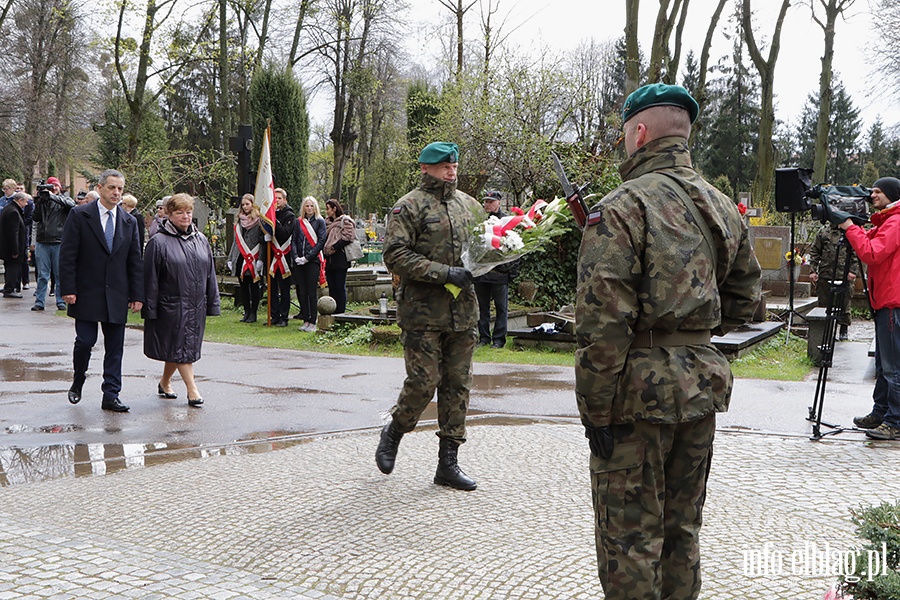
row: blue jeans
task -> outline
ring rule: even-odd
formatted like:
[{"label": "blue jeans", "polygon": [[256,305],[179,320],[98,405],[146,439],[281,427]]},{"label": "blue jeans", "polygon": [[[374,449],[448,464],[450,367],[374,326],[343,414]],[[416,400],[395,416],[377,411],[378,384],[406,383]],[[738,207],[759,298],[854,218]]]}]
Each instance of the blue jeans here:
[{"label": "blue jeans", "polygon": [[876,347],[875,353],[876,381],[873,397],[874,404],[872,412],[877,416],[882,416],[884,423],[895,428],[900,428],[900,308],[885,308],[875,311],[875,321]]},{"label": "blue jeans", "polygon": [[56,289],[54,290],[57,306],[65,309],[65,305],[59,293],[59,261],[60,243],[50,244],[37,242],[35,249],[35,256],[38,274],[35,301],[36,306],[44,307],[46,295],[48,290],[48,283],[52,272],[52,274]]}]

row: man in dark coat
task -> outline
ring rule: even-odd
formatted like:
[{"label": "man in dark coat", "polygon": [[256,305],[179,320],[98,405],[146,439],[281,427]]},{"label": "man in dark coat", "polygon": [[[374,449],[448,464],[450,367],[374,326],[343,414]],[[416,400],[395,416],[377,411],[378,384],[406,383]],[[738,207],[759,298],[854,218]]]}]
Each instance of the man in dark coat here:
[{"label": "man in dark coat", "polygon": [[[475,279],[475,290],[479,308],[478,330],[479,336],[479,345],[486,345],[490,344],[495,348],[503,348],[506,343],[506,339],[508,316],[508,296],[509,284],[517,273],[519,262],[518,260],[496,266],[487,273]],[[485,211],[488,215],[501,219],[505,216],[500,207],[502,196],[500,192],[491,190],[485,193],[482,200]],[[495,309],[495,319],[493,333],[491,333],[490,310],[492,301]]]},{"label": "man in dark coat", "polygon": [[31,198],[28,194],[17,192],[12,196],[12,200],[0,211],[0,259],[4,261],[5,277],[3,292],[3,298],[22,298],[22,294],[16,291],[22,280],[21,270],[23,266],[25,253],[27,249],[27,234],[23,216],[23,210]]},{"label": "man in dark coat", "polygon": [[92,349],[97,340],[99,322],[103,331],[105,347],[102,392],[102,409],[125,413],[130,408],[119,401],[122,356],[128,307],[135,313],[142,308],[144,297],[143,267],[136,223],[133,217],[118,208],[125,182],[124,177],[120,172],[110,169],[99,175],[99,200],[72,209],[64,227],[60,251],[60,292],[68,308],[68,315],[75,318],[74,379],[68,394],[69,401],[74,405],[80,401]]}]

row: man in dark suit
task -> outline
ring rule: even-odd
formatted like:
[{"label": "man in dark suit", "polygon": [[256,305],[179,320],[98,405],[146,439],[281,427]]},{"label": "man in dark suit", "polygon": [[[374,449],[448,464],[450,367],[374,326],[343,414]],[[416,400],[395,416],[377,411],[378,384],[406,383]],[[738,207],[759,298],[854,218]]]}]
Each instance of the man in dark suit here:
[{"label": "man in dark suit", "polygon": [[121,366],[128,307],[135,312],[140,311],[144,300],[143,269],[136,220],[118,207],[126,180],[120,172],[110,169],[100,174],[98,190],[100,195],[98,200],[73,208],[70,212],[63,231],[60,252],[60,292],[68,308],[68,315],[75,318],[76,339],[74,346],[74,380],[67,396],[72,405],[80,401],[92,349],[97,340],[98,322],[104,334],[104,353],[102,395],[102,409],[125,413],[130,408],[119,400],[121,385]]},{"label": "man in dark suit", "polygon": [[3,298],[22,298],[21,294],[16,291],[22,280],[21,270],[23,266],[25,252],[27,251],[26,228],[23,217],[23,211],[31,197],[24,193],[14,193],[11,200],[0,212],[0,257],[4,264],[5,282],[3,293]]}]

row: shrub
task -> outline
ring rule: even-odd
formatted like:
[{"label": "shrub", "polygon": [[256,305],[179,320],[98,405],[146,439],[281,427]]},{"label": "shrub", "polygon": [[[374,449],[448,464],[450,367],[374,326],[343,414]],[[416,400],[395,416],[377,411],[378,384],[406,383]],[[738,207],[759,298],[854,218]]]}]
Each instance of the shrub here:
[{"label": "shrub", "polygon": [[[842,591],[852,593],[854,600],[888,600],[900,598],[900,572],[897,567],[900,563],[900,501],[895,504],[885,503],[878,506],[851,510],[851,520],[857,526],[856,532],[864,541],[863,548],[856,553],[856,568],[852,576],[844,577],[841,585]],[[869,563],[872,556],[878,556],[884,564],[877,565]],[[879,572],[869,577],[869,571],[880,566]]]}]

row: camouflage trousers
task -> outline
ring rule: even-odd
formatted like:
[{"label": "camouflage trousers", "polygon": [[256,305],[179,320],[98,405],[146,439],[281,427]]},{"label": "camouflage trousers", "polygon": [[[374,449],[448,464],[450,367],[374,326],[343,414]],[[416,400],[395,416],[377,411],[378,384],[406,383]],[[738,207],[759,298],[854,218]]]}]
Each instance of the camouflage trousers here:
[{"label": "camouflage trousers", "polygon": [[697,598],[701,588],[699,538],[715,429],[715,413],[698,420],[676,424],[655,424],[644,422],[613,426],[614,448],[610,459],[592,457],[590,462],[599,578],[607,600],[688,600]]},{"label": "camouflage trousers", "polygon": [[465,422],[472,379],[472,360],[477,338],[475,329],[458,332],[403,330],[401,338],[404,348],[405,367],[407,375],[396,404],[391,410],[394,422],[399,431],[404,433],[412,431],[437,390],[439,437],[453,439],[462,444],[466,437]]},{"label": "camouflage trousers", "polygon": [[[849,310],[851,297],[853,292],[851,285],[845,284],[842,285],[843,291],[842,297],[835,321],[839,324],[844,325],[850,325],[851,319]],[[832,287],[830,281],[826,279],[820,279],[817,283],[817,306],[827,308]]]}]

